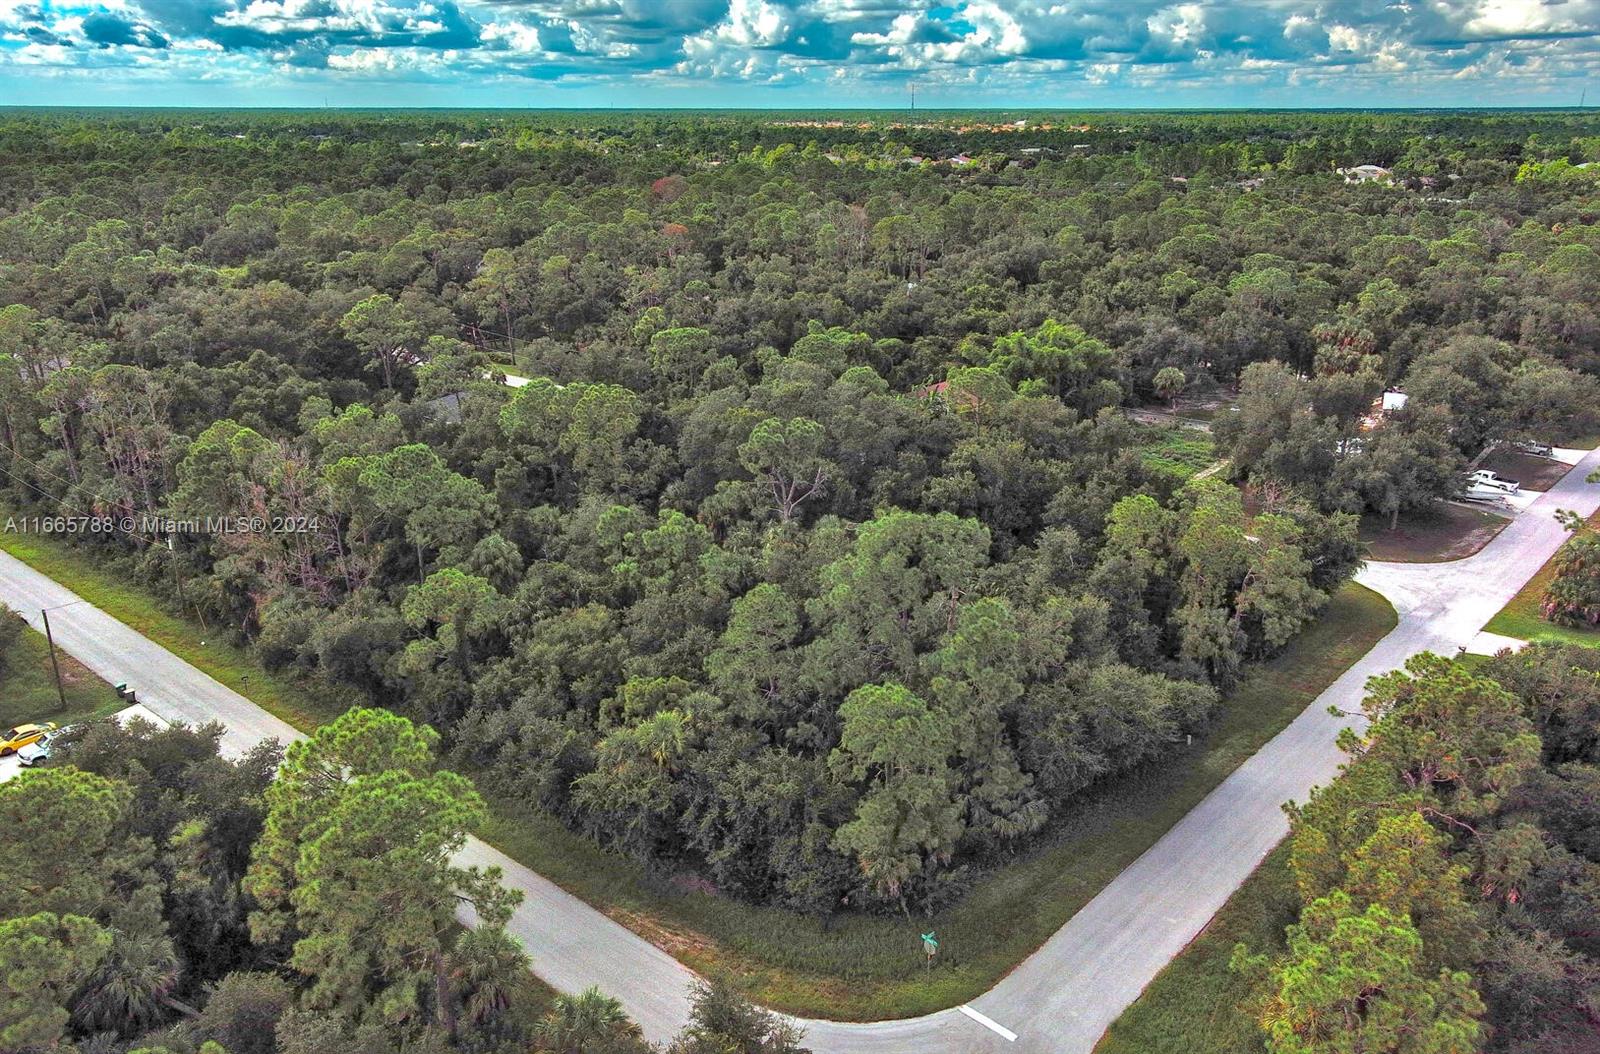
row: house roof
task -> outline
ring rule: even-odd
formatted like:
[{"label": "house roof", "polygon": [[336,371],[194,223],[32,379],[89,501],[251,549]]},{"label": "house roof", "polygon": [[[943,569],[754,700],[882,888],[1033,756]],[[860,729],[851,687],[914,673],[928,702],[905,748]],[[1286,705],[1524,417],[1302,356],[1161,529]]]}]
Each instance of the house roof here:
[{"label": "house roof", "polygon": [[[939,398],[947,402],[951,402],[950,381],[941,381],[917,390],[916,394],[922,398]],[[981,403],[981,399],[976,393],[969,390],[958,390],[957,394],[962,405],[974,407]]]},{"label": "house roof", "polygon": [[459,423],[462,418],[462,394],[458,392],[452,392],[427,401],[420,405],[429,413],[448,423]]}]

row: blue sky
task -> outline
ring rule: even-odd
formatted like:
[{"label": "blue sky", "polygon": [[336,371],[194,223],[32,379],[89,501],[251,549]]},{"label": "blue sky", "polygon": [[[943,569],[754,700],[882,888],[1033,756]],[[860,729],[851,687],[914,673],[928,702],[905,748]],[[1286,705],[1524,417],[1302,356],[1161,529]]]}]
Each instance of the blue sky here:
[{"label": "blue sky", "polygon": [[675,106],[904,107],[914,82],[919,106],[1164,107],[1277,106],[1479,106],[1576,104],[1585,86],[1600,105],[1600,0],[1199,0],[965,0],[937,6],[903,0],[96,0],[0,0],[0,103],[142,105]]}]

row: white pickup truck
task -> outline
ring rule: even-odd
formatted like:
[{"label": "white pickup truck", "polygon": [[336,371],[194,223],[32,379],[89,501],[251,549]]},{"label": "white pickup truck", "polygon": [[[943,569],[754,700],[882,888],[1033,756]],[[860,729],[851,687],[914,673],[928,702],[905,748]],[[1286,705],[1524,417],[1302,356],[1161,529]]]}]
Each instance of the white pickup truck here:
[{"label": "white pickup truck", "polygon": [[1484,469],[1480,469],[1470,473],[1469,482],[1470,487],[1495,490],[1514,495],[1520,491],[1520,485],[1518,481],[1501,477],[1492,471]]}]

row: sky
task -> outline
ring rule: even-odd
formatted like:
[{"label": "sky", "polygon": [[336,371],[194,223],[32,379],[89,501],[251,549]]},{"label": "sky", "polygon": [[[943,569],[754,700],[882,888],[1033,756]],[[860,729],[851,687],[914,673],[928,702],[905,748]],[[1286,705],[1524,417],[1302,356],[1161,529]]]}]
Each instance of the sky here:
[{"label": "sky", "polygon": [[1194,107],[1571,106],[1587,92],[1600,104],[1600,0],[962,0],[936,5],[908,0],[6,0],[0,0],[0,105],[618,107],[907,107],[914,90],[918,107]]}]

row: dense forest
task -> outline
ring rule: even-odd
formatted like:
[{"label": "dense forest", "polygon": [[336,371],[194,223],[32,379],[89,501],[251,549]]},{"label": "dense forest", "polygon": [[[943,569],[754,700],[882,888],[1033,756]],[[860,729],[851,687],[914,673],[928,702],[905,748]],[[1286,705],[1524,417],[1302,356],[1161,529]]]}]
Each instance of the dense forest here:
[{"label": "dense forest", "polygon": [[1402,670],[1374,679],[1363,707],[1372,724],[1361,736],[1347,730],[1343,744],[1353,757],[1342,777],[1291,812],[1290,865],[1303,910],[1287,935],[1287,951],[1275,958],[1238,947],[1233,967],[1258,980],[1257,1014],[1269,1052],[1379,1051],[1402,1052],[1490,1050],[1518,1054],[1581,1054],[1595,1049],[1600,1026],[1600,736],[1600,651],[1581,645],[1533,645],[1519,654],[1503,653],[1476,670],[1434,655],[1419,655]]},{"label": "dense forest", "polygon": [[[158,728],[147,721],[101,722],[66,736],[52,765],[0,782],[0,1049],[12,1054],[618,1054],[657,1053],[612,998],[596,990],[553,996],[531,982],[526,955],[503,926],[521,894],[500,887],[498,870],[456,867],[449,859],[483,818],[484,802],[465,778],[436,765],[437,734],[387,711],[356,708],[284,751],[271,742],[233,760],[219,755],[220,726]],[[696,989],[690,1021],[668,1054],[805,1054],[796,1031],[717,982]],[[465,930],[456,919],[460,904],[471,904],[477,925]]]},{"label": "dense forest", "polygon": [[[100,517],[81,543],[257,649],[263,660],[437,729],[445,756],[493,796],[550,812],[574,830],[730,895],[809,911],[934,909],[1061,816],[1097,781],[1162,757],[1216,712],[1247,662],[1272,654],[1309,621],[1360,560],[1357,516],[1397,517],[1455,493],[1467,462],[1491,442],[1556,442],[1594,426],[1600,391],[1600,129],[1586,113],[833,115],[9,112],[0,119],[0,461],[6,502],[21,515]],[[1171,435],[1124,412],[1182,392],[1238,391],[1209,473],[1160,456]],[[1374,428],[1373,401],[1396,386],[1410,401]],[[1383,165],[1371,181],[1341,170]]]}]

